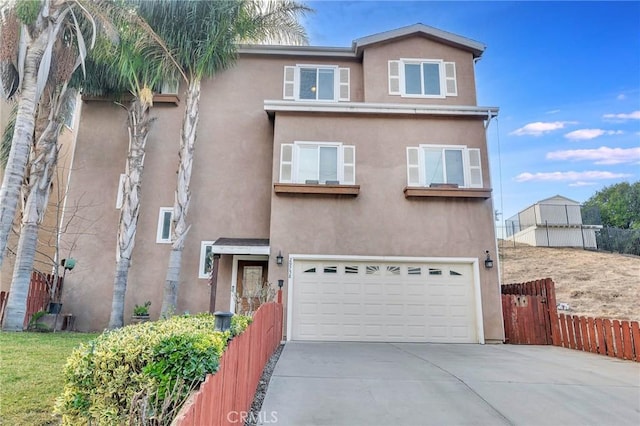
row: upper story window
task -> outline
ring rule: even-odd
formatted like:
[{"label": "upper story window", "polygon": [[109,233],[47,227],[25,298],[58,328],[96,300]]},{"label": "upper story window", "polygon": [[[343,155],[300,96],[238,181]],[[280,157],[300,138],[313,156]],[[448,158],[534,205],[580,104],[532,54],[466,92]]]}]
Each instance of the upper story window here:
[{"label": "upper story window", "polygon": [[179,87],[179,83],[178,79],[170,79],[162,81],[159,92],[161,94],[178,94]]},{"label": "upper story window", "polygon": [[351,185],[355,184],[355,147],[335,142],[296,142],[292,144],[282,144],[281,149],[280,176],[280,183]]},{"label": "upper story window", "polygon": [[345,101],[349,101],[350,97],[350,72],[349,68],[341,68],[337,66],[327,65],[298,65],[294,66],[284,66],[284,73],[283,99],[287,99],[307,101],[323,101],[328,102]]},{"label": "upper story window", "polygon": [[454,62],[445,62],[441,60],[423,59],[401,59],[399,60],[388,61],[389,90],[389,95],[400,95],[404,97],[429,98],[444,98],[448,96],[457,96],[457,92],[456,71]]},{"label": "upper story window", "polygon": [[465,146],[421,145],[417,147],[407,147],[407,170],[408,186],[430,186],[449,185],[462,188],[483,188],[480,150],[475,148],[469,148]]}]

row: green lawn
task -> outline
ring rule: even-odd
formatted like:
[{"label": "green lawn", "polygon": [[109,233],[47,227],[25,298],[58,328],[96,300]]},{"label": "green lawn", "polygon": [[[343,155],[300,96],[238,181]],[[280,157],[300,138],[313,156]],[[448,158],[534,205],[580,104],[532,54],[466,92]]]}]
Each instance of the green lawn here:
[{"label": "green lawn", "polygon": [[18,333],[0,332],[0,425],[48,425],[57,423],[52,415],[55,400],[63,389],[63,369],[67,358],[75,347],[97,336],[97,334],[59,332],[55,333],[36,333],[26,332]]}]

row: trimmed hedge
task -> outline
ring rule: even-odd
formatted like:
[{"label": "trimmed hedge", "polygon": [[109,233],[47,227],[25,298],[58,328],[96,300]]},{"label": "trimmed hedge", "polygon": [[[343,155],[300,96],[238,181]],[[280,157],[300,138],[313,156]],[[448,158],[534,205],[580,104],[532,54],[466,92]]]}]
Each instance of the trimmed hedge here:
[{"label": "trimmed hedge", "polygon": [[68,359],[65,369],[65,389],[56,402],[55,413],[61,415],[63,424],[80,424],[109,425],[127,423],[136,408],[131,406],[143,395],[151,398],[150,403],[144,405],[144,413],[135,414],[146,418],[158,417],[156,410],[167,411],[167,407],[181,403],[191,389],[203,381],[207,374],[217,372],[220,357],[232,337],[243,332],[251,321],[250,317],[234,315],[231,322],[231,330],[226,332],[214,331],[215,317],[209,314],[200,314],[193,316],[174,316],[169,319],[129,326],[104,333],[88,343],[77,348]]}]

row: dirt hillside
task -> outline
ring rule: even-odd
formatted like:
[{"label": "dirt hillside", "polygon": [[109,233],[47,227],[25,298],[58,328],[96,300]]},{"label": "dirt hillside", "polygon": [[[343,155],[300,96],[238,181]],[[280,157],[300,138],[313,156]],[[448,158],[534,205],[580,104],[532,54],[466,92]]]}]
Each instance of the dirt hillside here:
[{"label": "dirt hillside", "polygon": [[555,283],[557,303],[569,303],[570,310],[561,312],[577,315],[618,319],[640,320],[640,257],[588,251],[582,249],[535,247],[518,244],[515,248],[512,242],[499,241],[501,274],[503,284],[518,283],[544,278],[552,278]]}]

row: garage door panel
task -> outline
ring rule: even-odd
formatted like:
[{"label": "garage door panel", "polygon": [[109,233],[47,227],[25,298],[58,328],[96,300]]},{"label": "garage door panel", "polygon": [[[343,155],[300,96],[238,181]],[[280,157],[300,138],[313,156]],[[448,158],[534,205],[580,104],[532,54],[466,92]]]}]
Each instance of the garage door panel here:
[{"label": "garage door panel", "polygon": [[475,319],[475,294],[471,264],[407,264],[399,262],[340,262],[306,261],[295,263],[292,291],[292,338],[296,340],[331,340],[421,342],[477,342]]}]

